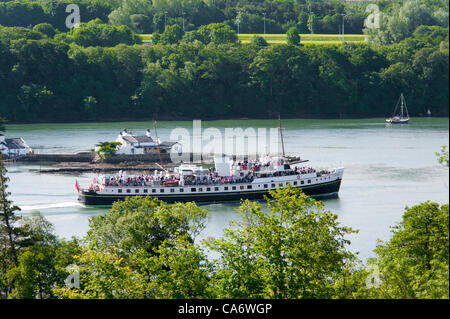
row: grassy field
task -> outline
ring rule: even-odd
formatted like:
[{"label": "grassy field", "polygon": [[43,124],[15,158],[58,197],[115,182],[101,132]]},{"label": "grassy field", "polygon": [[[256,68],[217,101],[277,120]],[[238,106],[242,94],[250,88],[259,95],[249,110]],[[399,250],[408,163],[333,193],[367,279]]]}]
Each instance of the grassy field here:
[{"label": "grassy field", "polygon": [[[301,43],[306,44],[338,44],[342,43],[342,36],[337,34],[313,34],[311,37],[311,34],[300,34],[301,38]],[[266,41],[270,44],[275,44],[286,43],[286,34],[266,34],[265,37]],[[345,35],[345,42],[365,42],[365,35],[353,34]],[[239,34],[239,40],[243,43],[249,43],[253,36],[259,36],[264,37],[264,34]],[[151,42],[151,34],[141,34],[140,36],[144,44]]]}]

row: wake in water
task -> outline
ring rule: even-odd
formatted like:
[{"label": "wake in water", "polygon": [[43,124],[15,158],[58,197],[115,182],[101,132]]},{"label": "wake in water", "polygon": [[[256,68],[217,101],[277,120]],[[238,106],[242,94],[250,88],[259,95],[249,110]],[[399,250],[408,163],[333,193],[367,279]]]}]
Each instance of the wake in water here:
[{"label": "wake in water", "polygon": [[81,207],[83,206],[79,203],[75,202],[62,202],[58,203],[48,203],[32,205],[28,205],[20,206],[21,210],[24,211],[41,210],[45,209],[60,208]]}]

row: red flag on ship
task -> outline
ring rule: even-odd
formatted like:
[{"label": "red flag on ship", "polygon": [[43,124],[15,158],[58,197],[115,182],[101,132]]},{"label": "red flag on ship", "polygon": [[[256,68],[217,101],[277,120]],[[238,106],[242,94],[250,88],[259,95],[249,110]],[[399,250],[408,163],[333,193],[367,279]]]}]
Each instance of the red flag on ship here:
[{"label": "red flag on ship", "polygon": [[80,192],[78,181],[76,179],[75,185],[75,189],[76,187],[77,192]]}]

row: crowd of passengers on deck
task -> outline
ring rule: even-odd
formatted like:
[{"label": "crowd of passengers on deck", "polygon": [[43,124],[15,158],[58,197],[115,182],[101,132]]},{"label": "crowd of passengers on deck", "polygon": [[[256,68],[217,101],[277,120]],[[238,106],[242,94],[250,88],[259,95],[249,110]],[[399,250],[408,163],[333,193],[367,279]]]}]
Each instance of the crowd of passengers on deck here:
[{"label": "crowd of passengers on deck", "polygon": [[[106,186],[154,186],[156,182],[162,185],[171,186],[178,186],[181,180],[179,175],[163,175],[165,176],[156,175],[122,176],[109,176],[105,177],[104,184]],[[218,176],[217,172],[210,170],[208,174],[203,176],[197,176],[193,175],[189,176],[184,176],[182,184],[187,185],[214,185],[252,182],[254,178],[253,174],[249,172],[240,177],[236,176],[226,177],[222,176]],[[315,169],[308,167],[295,167],[295,169],[287,171],[282,171],[274,172],[272,176],[282,176],[303,174],[316,173]]]}]

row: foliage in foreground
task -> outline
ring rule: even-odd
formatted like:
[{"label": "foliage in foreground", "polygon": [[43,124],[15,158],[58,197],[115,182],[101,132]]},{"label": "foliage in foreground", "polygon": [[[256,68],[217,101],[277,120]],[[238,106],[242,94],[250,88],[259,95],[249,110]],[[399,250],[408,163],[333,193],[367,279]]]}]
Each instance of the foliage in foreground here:
[{"label": "foliage in foreground", "polygon": [[351,228],[340,226],[337,220],[337,215],[325,210],[323,204],[293,189],[285,189],[270,193],[274,199],[267,199],[267,210],[256,202],[246,201],[241,204],[239,210],[242,220],[238,222],[232,222],[232,228],[226,229],[224,237],[218,239],[210,238],[207,246],[221,254],[217,261],[217,272],[213,280],[217,289],[218,297],[229,298],[325,298],[340,297],[337,288],[345,278],[356,257],[345,248],[350,242],[343,237],[354,232]]},{"label": "foliage in foreground", "polygon": [[208,239],[206,247],[219,253],[222,257],[210,263],[199,245],[193,242],[193,235],[205,216],[203,211],[193,204],[183,204],[168,205],[153,199],[130,199],[115,204],[110,213],[93,219],[87,238],[89,245],[83,249],[83,254],[75,258],[81,273],[79,289],[57,288],[56,292],[59,297],[68,298],[288,298],[324,298],[339,297],[340,287],[356,257],[345,249],[348,242],[343,236],[353,232],[350,228],[339,226],[336,215],[324,210],[322,204],[291,188],[271,193],[275,199],[268,201],[268,211],[263,210],[259,204],[247,201],[242,204],[239,210],[243,221],[235,224],[238,228],[227,229],[224,239]]},{"label": "foliage in foreground", "polygon": [[376,266],[379,272],[381,282],[379,287],[369,292],[369,296],[380,298],[399,298],[403,299],[418,298],[432,298],[436,299],[449,298],[449,204],[441,205],[430,202],[425,202],[406,209],[401,222],[392,228],[392,238],[386,242],[380,241],[375,250],[376,258],[369,260],[369,265]]},{"label": "foliage in foreground", "polygon": [[449,155],[448,150],[446,145],[443,145],[440,152],[436,152],[436,154],[438,157],[438,162],[443,165],[449,167]]}]

